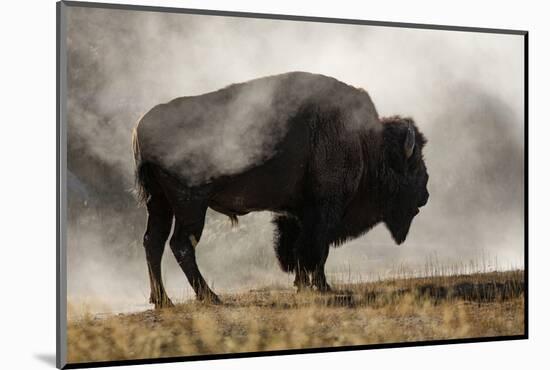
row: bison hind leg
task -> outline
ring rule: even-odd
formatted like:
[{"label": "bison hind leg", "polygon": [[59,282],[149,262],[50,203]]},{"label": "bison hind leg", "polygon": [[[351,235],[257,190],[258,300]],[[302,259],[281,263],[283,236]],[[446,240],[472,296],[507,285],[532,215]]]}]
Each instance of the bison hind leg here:
[{"label": "bison hind leg", "polygon": [[173,306],[163,286],[161,268],[161,261],[165,248],[165,244],[169,236],[171,230],[173,218],[173,211],[171,206],[164,194],[149,165],[145,164],[142,169],[140,181],[142,182],[143,190],[143,194],[147,194],[143,200],[146,202],[147,212],[148,213],[147,226],[143,239],[150,281],[150,297],[149,302],[155,305],[155,309]]},{"label": "bison hind leg", "polygon": [[296,269],[296,257],[295,244],[301,232],[301,228],[298,220],[294,217],[283,215],[278,215],[272,220],[275,226],[274,245],[275,252],[281,269],[286,272],[294,272]]}]

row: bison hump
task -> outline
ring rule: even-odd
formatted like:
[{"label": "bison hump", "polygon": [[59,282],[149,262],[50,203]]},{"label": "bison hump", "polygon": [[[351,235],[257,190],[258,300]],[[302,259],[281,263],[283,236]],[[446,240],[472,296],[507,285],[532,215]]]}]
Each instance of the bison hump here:
[{"label": "bison hump", "polygon": [[357,107],[365,105],[369,114],[375,113],[372,103],[364,91],[349,86],[329,77],[299,72],[272,76],[234,85],[208,94],[174,99],[169,103],[156,106],[143,117],[138,127],[138,136],[142,159],[156,163],[176,174],[190,184],[195,185],[208,182],[217,177],[237,174],[252,167],[260,165],[274,156],[280,143],[285,139],[291,125],[309,123],[292,120],[306,106],[325,107],[331,104],[351,113],[350,117],[357,119]]}]

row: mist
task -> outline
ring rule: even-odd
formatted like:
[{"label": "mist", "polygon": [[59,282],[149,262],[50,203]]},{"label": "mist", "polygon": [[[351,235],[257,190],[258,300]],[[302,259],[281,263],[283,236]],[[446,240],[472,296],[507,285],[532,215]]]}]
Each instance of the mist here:
[{"label": "mist", "polygon": [[[178,97],[201,94],[255,78],[292,71],[320,73],[368,91],[380,116],[400,115],[412,117],[429,141],[423,152],[430,177],[429,185],[430,200],[413,222],[407,241],[397,247],[385,227],[381,224],[362,237],[330,251],[326,270],[329,280],[366,279],[394,274],[404,268],[416,269],[435,259],[444,265],[467,265],[482,260],[493,269],[523,268],[524,228],[524,108],[523,36],[254,19],[69,7],[67,13],[68,75],[68,300],[98,302],[115,309],[148,303],[149,283],[142,242],[146,218],[145,208],[139,208],[132,194],[134,163],[131,146],[131,131],[140,117],[152,107]],[[228,218],[209,209],[203,236],[197,248],[198,265],[213,289],[219,293],[271,286],[291,287],[293,278],[279,270],[272,245],[273,231],[269,212],[254,213],[240,218],[239,227],[232,228]],[[167,293],[177,301],[192,297],[192,291],[168,247],[163,262],[163,272]]]}]

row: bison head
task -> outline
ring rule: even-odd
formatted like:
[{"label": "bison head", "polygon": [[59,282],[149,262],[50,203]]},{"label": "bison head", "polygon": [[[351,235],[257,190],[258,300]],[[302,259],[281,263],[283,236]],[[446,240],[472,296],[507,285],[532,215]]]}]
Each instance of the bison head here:
[{"label": "bison head", "polygon": [[426,140],[416,127],[412,119],[395,116],[382,119],[383,127],[383,164],[384,192],[385,192],[382,218],[396,243],[401,244],[406,238],[413,219],[419,212],[419,208],[427,204],[429,194],[427,190],[428,175],[422,153]]}]

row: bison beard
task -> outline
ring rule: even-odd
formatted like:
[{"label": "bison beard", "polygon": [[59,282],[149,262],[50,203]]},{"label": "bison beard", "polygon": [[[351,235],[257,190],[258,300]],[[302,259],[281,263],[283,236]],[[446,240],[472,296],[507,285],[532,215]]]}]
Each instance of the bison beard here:
[{"label": "bison beard", "polygon": [[[426,141],[411,119],[398,116],[380,119],[367,92],[329,77],[300,72],[295,72],[253,80],[200,96],[179,98],[155,107],[141,119],[133,135],[137,191],[142,202],[146,204],[149,218],[144,239],[151,286],[151,301],[157,308],[172,305],[161,282],[160,263],[171,225],[174,220],[174,232],[168,244],[199,299],[219,302],[218,298],[208,286],[196,263],[195,249],[200,242],[207,207],[236,219],[238,215],[264,210],[273,212],[275,229],[274,244],[276,254],[282,270],[296,273],[295,284],[299,290],[312,285],[320,291],[330,290],[324,271],[330,245],[339,245],[364,233],[378,223],[385,223],[397,243],[402,243],[419,208],[426,204],[428,175],[422,156],[422,149]],[[224,139],[232,133],[232,142],[224,146]]]}]

